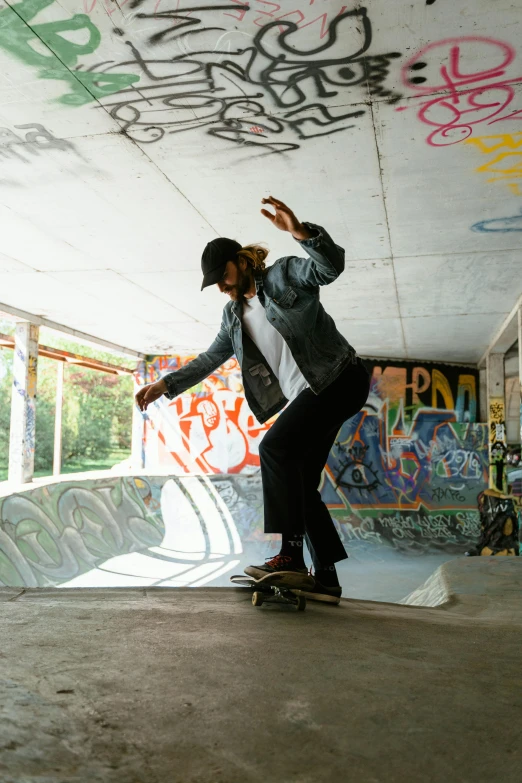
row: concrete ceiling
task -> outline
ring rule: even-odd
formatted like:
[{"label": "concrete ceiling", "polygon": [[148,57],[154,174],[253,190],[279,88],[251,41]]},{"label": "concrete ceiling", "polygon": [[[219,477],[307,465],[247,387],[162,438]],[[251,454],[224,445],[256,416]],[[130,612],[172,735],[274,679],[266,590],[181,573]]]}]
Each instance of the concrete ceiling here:
[{"label": "concrete ceiling", "polygon": [[217,235],[233,236],[245,244],[264,239],[271,247],[270,259],[300,250],[292,239],[274,229],[259,213],[261,198],[270,193],[287,202],[301,219],[322,223],[348,254],[343,277],[322,291],[322,301],[342,332],[362,355],[476,362],[522,292],[521,258],[522,216],[522,24],[520,2],[371,0],[365,5],[335,0],[212,0],[28,0],[8,3],[0,11],[0,309],[16,308],[143,353],[205,349],[214,337],[225,300],[214,288],[201,293],[199,261],[203,245]]}]

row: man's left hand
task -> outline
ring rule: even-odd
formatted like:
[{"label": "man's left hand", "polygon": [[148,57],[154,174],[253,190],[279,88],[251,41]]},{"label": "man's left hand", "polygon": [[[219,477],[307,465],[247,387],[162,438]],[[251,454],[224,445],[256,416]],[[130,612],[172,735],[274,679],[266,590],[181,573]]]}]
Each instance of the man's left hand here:
[{"label": "man's left hand", "polygon": [[297,219],[294,213],[281,201],[271,196],[262,199],[262,203],[271,205],[275,210],[275,215],[263,208],[260,212],[271,221],[273,225],[281,230],[290,232],[295,239],[301,241],[310,238],[312,235],[309,229]]}]

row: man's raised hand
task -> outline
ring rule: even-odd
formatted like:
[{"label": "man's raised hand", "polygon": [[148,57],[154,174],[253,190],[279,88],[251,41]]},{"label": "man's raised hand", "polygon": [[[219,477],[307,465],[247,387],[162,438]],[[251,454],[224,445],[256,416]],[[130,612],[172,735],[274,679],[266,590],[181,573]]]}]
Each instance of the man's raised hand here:
[{"label": "man's raised hand", "polygon": [[141,387],[135,396],[135,400],[138,407],[141,411],[145,411],[149,405],[163,395],[168,390],[164,380],[161,379],[154,383]]},{"label": "man's raised hand", "polygon": [[263,198],[261,203],[271,205],[275,210],[275,214],[263,208],[260,212],[271,221],[274,226],[283,231],[287,231],[291,233],[296,240],[303,240],[309,238],[311,234],[308,228],[301,223],[289,207],[279,200],[271,196],[267,198]]}]

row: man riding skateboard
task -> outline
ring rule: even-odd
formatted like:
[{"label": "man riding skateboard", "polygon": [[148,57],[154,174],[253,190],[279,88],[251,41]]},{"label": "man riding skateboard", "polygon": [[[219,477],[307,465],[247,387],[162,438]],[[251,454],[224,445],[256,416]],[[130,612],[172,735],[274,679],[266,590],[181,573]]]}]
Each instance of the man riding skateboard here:
[{"label": "man riding skateboard", "polygon": [[[261,213],[278,229],[291,233],[307,257],[285,256],[266,268],[267,249],[258,245],[243,246],[230,238],[217,238],[208,243],[203,252],[201,264],[203,275],[202,289],[214,284],[231,299],[224,307],[220,330],[210,348],[180,369],[139,390],[135,399],[141,411],[163,394],[170,400],[202,381],[235,354],[241,368],[246,401],[260,424],[282,411],[262,440],[259,448],[264,506],[264,533],[282,535],[281,551],[265,563],[243,569],[255,579],[269,580],[302,590],[307,597],[338,604],[341,594],[335,563],[348,557],[318,490],[324,466],[341,424],[364,407],[369,391],[369,375],[354,349],[338,331],[332,318],[327,314],[319,300],[319,287],[334,282],[344,269],[344,252],[318,224],[300,222],[288,206],[271,196],[261,201],[275,210],[261,209]],[[314,565],[314,577],[308,574],[303,555],[304,538]]]}]

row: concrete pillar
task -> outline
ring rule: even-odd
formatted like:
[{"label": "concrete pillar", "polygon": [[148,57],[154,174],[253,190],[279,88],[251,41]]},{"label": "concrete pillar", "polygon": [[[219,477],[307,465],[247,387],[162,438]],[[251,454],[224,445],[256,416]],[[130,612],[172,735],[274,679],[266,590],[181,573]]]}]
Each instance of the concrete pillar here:
[{"label": "concrete pillar", "polygon": [[506,492],[506,464],[507,446],[505,416],[505,391],[504,368],[504,354],[488,354],[486,367],[487,373],[488,419],[489,431],[489,461],[490,465],[489,480],[489,487],[502,492]]},{"label": "concrete pillar", "polygon": [[488,421],[487,385],[487,371],[485,368],[479,370],[479,421],[484,423]]},{"label": "concrete pillar", "polygon": [[57,375],[56,398],[55,426],[54,435],[53,468],[53,476],[60,476],[61,470],[62,436],[63,390],[65,362],[61,361],[57,361]]},{"label": "concrete pillar", "polygon": [[13,483],[24,483],[32,481],[34,470],[35,435],[35,413],[37,378],[37,366],[39,327],[29,322],[21,322],[16,324],[15,335],[15,345],[13,355],[13,381],[11,411],[9,464],[8,480]]},{"label": "concrete pillar", "polygon": [[[145,416],[138,408],[135,401],[133,406],[132,427],[131,456],[132,466],[133,470],[142,470],[145,466]],[[136,393],[139,387],[135,385],[134,393]]]}]

